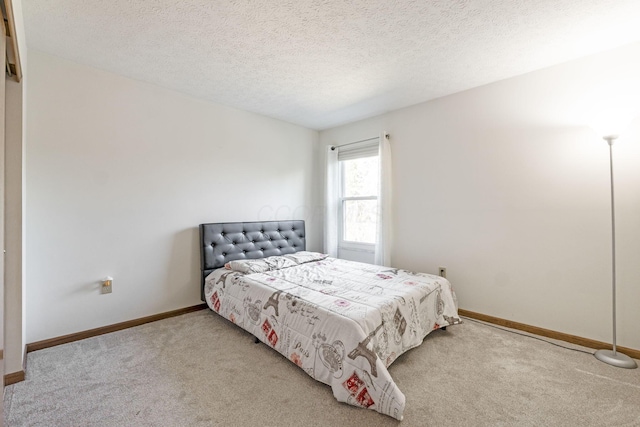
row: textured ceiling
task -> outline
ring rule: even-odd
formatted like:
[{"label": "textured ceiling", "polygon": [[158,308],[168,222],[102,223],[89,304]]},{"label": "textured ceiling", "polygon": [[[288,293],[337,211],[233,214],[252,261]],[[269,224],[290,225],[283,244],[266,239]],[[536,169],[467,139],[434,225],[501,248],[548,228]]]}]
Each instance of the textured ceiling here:
[{"label": "textured ceiling", "polygon": [[640,0],[211,0],[22,0],[28,46],[88,65],[190,94],[199,98],[259,113],[315,129],[328,128],[524,73],[640,40]]}]

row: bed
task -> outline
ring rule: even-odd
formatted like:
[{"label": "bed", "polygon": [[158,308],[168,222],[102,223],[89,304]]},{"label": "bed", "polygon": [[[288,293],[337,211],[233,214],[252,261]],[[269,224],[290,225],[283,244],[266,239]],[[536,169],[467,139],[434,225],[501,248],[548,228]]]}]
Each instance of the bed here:
[{"label": "bed", "polygon": [[431,331],[460,323],[455,295],[449,282],[442,277],[387,267],[353,262],[329,257],[323,254],[306,251],[305,226],[303,221],[268,221],[201,224],[201,297],[213,311],[251,333],[259,340],[276,350],[317,380],[330,386],[336,399],[355,406],[371,409],[400,420],[404,417],[405,397],[396,385],[387,369],[399,355],[419,345]]}]

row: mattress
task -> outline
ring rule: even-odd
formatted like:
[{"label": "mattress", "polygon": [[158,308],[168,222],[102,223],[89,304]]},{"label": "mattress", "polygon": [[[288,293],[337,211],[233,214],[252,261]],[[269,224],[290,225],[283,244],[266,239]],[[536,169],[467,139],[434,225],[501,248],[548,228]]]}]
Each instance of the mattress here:
[{"label": "mattress", "polygon": [[455,293],[447,280],[438,276],[332,258],[309,252],[299,253],[256,260],[236,261],[212,272],[205,281],[206,302],[213,311],[248,331],[283,355],[315,379],[330,386],[337,401],[374,410],[401,421],[405,405],[405,396],[396,385],[387,369],[399,355],[421,344],[426,335],[434,330],[459,323]]}]

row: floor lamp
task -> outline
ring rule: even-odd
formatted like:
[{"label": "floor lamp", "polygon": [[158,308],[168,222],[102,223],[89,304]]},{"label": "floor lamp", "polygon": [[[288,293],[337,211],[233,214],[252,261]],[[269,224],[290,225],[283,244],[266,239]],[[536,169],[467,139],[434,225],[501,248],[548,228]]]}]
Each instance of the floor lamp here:
[{"label": "floor lamp", "polygon": [[613,335],[612,350],[597,350],[594,354],[597,359],[603,362],[617,367],[630,369],[637,368],[636,362],[627,355],[617,352],[616,343],[616,273],[615,220],[614,197],[613,165],[612,148],[614,140],[619,136],[615,135],[608,135],[603,138],[609,144],[610,170],[611,196],[611,210],[612,232],[612,302],[613,324]]}]

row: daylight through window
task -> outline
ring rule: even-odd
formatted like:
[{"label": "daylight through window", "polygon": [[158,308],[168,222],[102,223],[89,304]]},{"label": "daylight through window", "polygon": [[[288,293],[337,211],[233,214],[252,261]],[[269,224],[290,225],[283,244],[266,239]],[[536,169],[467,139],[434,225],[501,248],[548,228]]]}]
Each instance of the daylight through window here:
[{"label": "daylight through window", "polygon": [[376,240],[378,205],[379,165],[379,157],[375,155],[368,156],[340,161],[342,186],[341,205],[341,223],[342,227],[341,240],[342,244],[354,243],[374,245]]}]

